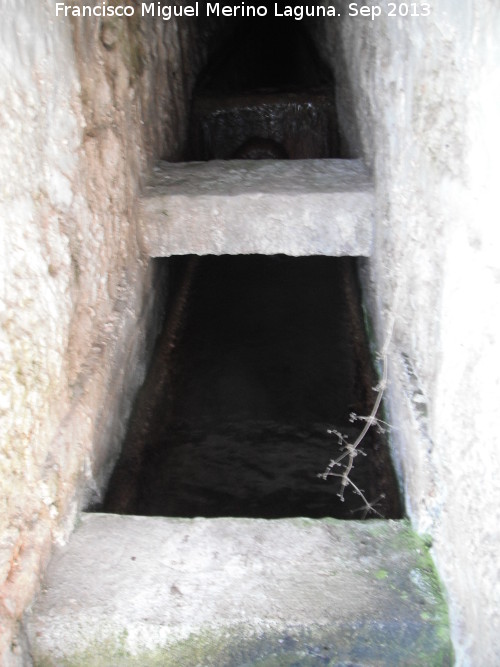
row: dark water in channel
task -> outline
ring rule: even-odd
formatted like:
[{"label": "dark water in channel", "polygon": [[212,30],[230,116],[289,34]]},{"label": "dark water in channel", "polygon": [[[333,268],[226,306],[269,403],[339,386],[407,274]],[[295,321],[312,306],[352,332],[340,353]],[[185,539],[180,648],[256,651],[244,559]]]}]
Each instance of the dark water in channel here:
[{"label": "dark water in channel", "polygon": [[[175,346],[165,335],[149,373],[161,377],[162,391],[157,391],[161,381],[146,383],[135,411],[136,436],[129,437],[109,490],[104,510],[147,515],[180,516],[231,516],[277,518],[293,516],[359,518],[362,500],[349,490],[344,503],[338,498],[339,483],[317,477],[339,449],[328,428],[338,428],[355,438],[358,428],[348,422],[352,409],[367,415],[374,396],[367,395],[367,385],[373,386],[373,377],[367,377],[358,356],[360,323],[352,320],[359,306],[348,302],[353,293],[345,287],[352,278],[352,260],[346,258],[226,256],[202,258],[195,273]],[[371,501],[385,493],[377,507],[387,518],[400,515],[398,496],[384,441],[371,433],[362,446],[368,456],[358,456],[352,478]],[[146,426],[138,429],[142,411]]]}]

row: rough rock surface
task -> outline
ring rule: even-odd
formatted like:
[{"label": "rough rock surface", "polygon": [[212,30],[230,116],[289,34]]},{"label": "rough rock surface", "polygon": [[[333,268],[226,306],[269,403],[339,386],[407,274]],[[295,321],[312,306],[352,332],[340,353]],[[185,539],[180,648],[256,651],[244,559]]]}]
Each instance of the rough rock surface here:
[{"label": "rough rock surface", "polygon": [[[498,177],[500,85],[500,6],[494,1],[465,0],[458,5],[448,0],[433,0],[428,16],[397,15],[410,3],[375,3],[383,9],[376,19],[343,15],[339,20],[316,22],[315,42],[336,73],[339,116],[343,135],[349,139],[350,155],[361,156],[373,170],[376,187],[376,217],[373,252],[364,269],[365,296],[381,350],[394,317],[389,357],[389,381],[387,395],[395,458],[412,522],[419,530],[432,534],[437,565],[448,591],[459,666],[494,665],[500,664],[500,573],[499,569],[500,481],[500,445],[497,414],[500,401],[500,338],[497,331],[500,318],[500,242]],[[396,7],[395,16],[389,16],[388,6]],[[416,10],[425,13],[421,3]]]},{"label": "rough rock surface", "polygon": [[341,522],[332,520],[171,519],[87,514],[64,550],[51,561],[43,593],[27,623],[35,665],[83,664],[104,667],[135,665],[230,667],[237,665],[317,665],[373,667],[400,665],[447,667],[452,665],[446,609],[426,548],[404,521]]},{"label": "rough rock surface", "polygon": [[160,313],[153,298],[162,278],[137,246],[135,206],[142,175],[159,155],[176,160],[182,154],[187,102],[198,59],[193,23],[112,20],[55,18],[53,2],[0,2],[2,54],[0,61],[0,289],[0,664],[16,664],[22,650],[13,639],[17,624],[35,589],[52,544],[71,529],[77,510],[91,498],[99,496],[117,454],[133,396],[142,379]]},{"label": "rough rock surface", "polygon": [[154,257],[181,254],[265,254],[355,256],[370,255],[374,214],[373,186],[368,173],[360,160],[265,160],[259,161],[239,160],[173,164],[161,163],[156,169],[141,198],[140,217],[141,243],[147,253]]}]

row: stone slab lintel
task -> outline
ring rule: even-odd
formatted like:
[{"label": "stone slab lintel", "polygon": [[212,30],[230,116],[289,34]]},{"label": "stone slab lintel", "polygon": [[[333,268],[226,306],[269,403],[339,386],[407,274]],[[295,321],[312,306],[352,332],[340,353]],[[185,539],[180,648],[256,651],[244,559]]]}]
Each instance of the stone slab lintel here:
[{"label": "stone slab lintel", "polygon": [[182,254],[265,254],[353,256],[370,256],[372,245],[375,202],[373,185],[368,172],[360,160],[261,160],[234,160],[184,163],[160,163],[156,168],[140,200],[139,240],[144,251],[154,257]]}]

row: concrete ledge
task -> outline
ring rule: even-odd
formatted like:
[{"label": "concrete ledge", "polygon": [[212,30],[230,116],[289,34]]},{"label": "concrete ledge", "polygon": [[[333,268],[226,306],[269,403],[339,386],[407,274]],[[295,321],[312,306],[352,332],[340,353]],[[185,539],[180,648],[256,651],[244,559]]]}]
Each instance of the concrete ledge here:
[{"label": "concrete ledge", "polygon": [[392,665],[426,666],[452,664],[446,610],[426,547],[404,521],[345,522],[330,520],[291,519],[275,521],[240,519],[172,519],[93,514],[85,515],[67,547],[53,559],[48,571],[44,591],[26,622],[35,665],[164,666],[208,667],[315,665],[335,666],[349,664],[374,667]]},{"label": "concrete ledge", "polygon": [[261,160],[239,160],[184,163],[159,163],[140,201],[139,233],[141,246],[147,254],[154,257],[181,254],[247,254],[251,253],[300,255],[367,256],[371,253],[375,204],[373,186],[368,173],[360,160]]}]

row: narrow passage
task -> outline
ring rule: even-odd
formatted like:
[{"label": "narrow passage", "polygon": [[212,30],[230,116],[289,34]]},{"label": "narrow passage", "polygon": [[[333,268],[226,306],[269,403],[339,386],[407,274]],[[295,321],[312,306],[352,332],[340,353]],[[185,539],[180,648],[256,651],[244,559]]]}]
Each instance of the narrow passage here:
[{"label": "narrow passage", "polygon": [[[158,396],[158,383],[145,388],[136,409],[135,421],[143,414],[148,426],[139,439],[142,450],[134,455],[130,437],[111,483],[105,510],[174,517],[217,516],[280,518],[298,516],[360,518],[361,499],[350,491],[342,503],[338,496],[339,484],[317,478],[331,457],[339,451],[335,437],[327,432],[333,428],[354,435],[360,427],[349,422],[349,413],[369,414],[374,378],[366,361],[368,350],[359,358],[361,319],[359,304],[353,302],[353,261],[349,258],[256,256],[204,256],[196,268],[174,349],[171,337],[164,336],[150,372],[165,376],[163,394]],[[363,446],[367,456],[358,456],[352,478],[371,500],[383,496],[376,507],[386,517],[400,516],[397,488],[385,444],[380,436],[371,434]],[[166,362],[168,369],[157,367]]]}]

